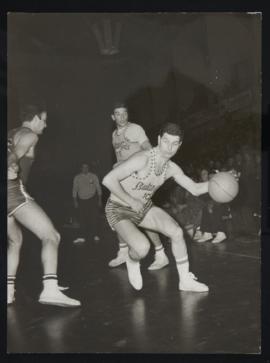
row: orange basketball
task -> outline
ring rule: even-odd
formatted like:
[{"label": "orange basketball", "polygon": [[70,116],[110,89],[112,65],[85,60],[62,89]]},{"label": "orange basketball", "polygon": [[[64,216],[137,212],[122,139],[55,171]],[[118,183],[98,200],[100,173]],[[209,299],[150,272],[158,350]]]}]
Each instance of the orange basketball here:
[{"label": "orange basketball", "polygon": [[226,203],[231,201],[235,198],[238,193],[239,189],[239,185],[237,181],[233,175],[231,173],[227,172],[220,172],[216,174],[209,180],[209,194],[214,201],[221,203]]}]

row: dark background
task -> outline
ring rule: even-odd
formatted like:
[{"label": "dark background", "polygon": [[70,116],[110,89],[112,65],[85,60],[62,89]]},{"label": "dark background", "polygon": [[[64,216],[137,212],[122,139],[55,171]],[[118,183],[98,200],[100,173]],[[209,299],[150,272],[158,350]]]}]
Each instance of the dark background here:
[{"label": "dark background", "polygon": [[[259,356],[233,356],[229,355],[223,356],[219,355],[218,358],[219,361],[268,361],[265,352],[269,352],[269,338],[268,334],[269,324],[269,267],[268,261],[269,251],[268,237],[269,229],[269,215],[267,207],[270,205],[270,196],[268,191],[269,177],[269,135],[268,125],[269,119],[269,52],[268,38],[269,30],[269,14],[266,4],[264,8],[261,1],[251,2],[245,1],[240,4],[234,1],[232,2],[226,1],[212,4],[208,1],[203,3],[197,2],[184,2],[183,6],[187,11],[200,9],[205,11],[208,3],[209,10],[224,11],[231,11],[232,9],[240,11],[247,11],[247,9],[254,11],[263,7],[264,12],[263,15],[263,61],[263,80],[262,84],[263,88],[263,110],[262,121],[263,131],[261,135],[262,139],[263,173],[263,219],[264,223],[263,225],[262,244],[263,252],[262,256],[263,268],[263,286],[265,287],[262,291],[263,321],[262,319],[263,337],[263,357]],[[29,73],[24,74],[19,72],[20,76],[19,79],[25,75],[26,80],[23,87],[22,84],[24,83],[18,80],[14,80],[13,91],[10,93],[10,84],[9,87],[8,97],[13,99],[10,107],[11,100],[9,100],[8,114],[8,127],[12,127],[19,124],[17,117],[20,103],[23,96],[29,96],[28,92],[26,92],[27,84],[29,83],[30,75]],[[6,31],[5,26],[6,20],[1,16],[1,32],[1,41],[2,45],[1,47],[2,65],[4,65],[4,72],[1,71],[1,81],[2,85],[1,89],[1,93],[3,104],[1,115],[5,118],[6,106],[5,107],[6,94],[7,94],[5,86],[6,82],[6,77],[5,70],[7,65],[6,60],[5,45],[6,47]],[[50,134],[54,134],[51,127],[57,127],[59,121],[56,115],[53,120],[57,120],[56,125],[52,126],[53,115],[51,104],[48,108],[49,114],[50,127],[46,131],[39,144],[39,153],[38,158],[44,158],[49,149],[46,145],[51,145],[51,138]],[[17,3],[17,7],[9,3],[9,10],[29,11],[32,9],[26,7],[26,3],[21,4]],[[133,359],[137,362],[138,356],[132,356],[112,357],[108,355],[108,360],[119,361],[126,361],[127,357],[128,360]],[[32,90],[36,96],[40,96],[36,90],[45,87],[44,85],[38,83],[34,76],[32,83],[36,85]],[[214,355],[207,355],[203,356],[199,355],[198,359],[208,361],[210,360],[217,361],[217,357]],[[69,0],[67,1],[64,7],[65,11],[74,9],[75,12],[76,10]],[[39,26],[33,30],[34,32],[41,31],[47,33],[51,23],[42,30]],[[162,356],[155,355],[154,357],[149,356],[150,360],[160,361],[164,361]],[[54,2],[54,4],[46,4],[51,6],[51,10],[55,9],[56,12],[59,7],[59,2]],[[85,361],[93,360],[94,356],[81,356],[78,358]],[[184,356],[185,360],[197,361],[197,357],[191,356]],[[3,334],[1,340],[3,351],[5,351],[5,334]],[[77,162],[74,162],[73,168],[68,168],[68,172],[72,175],[73,170],[76,169]],[[67,157],[64,155],[61,160],[65,165],[69,164]],[[31,8],[36,11],[40,11],[39,6],[33,3]],[[136,6],[132,1],[129,5],[134,10],[139,9],[139,6]],[[3,256],[1,267],[4,272],[5,261],[4,254],[1,255]],[[44,355],[37,358],[39,359],[43,359],[47,360],[48,356]],[[40,78],[45,79],[45,86],[48,79],[40,74],[39,75]],[[198,128],[192,135],[194,137],[199,134]],[[24,358],[22,355],[12,357],[17,361],[18,358]],[[198,149],[195,145],[194,150],[200,153],[203,149]],[[18,90],[19,88],[24,90],[25,94],[19,93]],[[67,134],[63,130],[59,131],[59,135]],[[40,66],[38,64],[34,64],[34,68],[31,71],[31,74],[35,68]],[[2,315],[2,327],[6,324]],[[58,170],[58,174],[61,174],[61,163]],[[5,223],[3,218],[2,229],[4,231]],[[170,5],[171,10],[175,10],[176,5],[172,6]],[[74,67],[75,71],[79,73],[79,67]],[[106,120],[110,122],[108,114],[106,112]],[[2,122],[2,132],[5,128],[5,121],[4,124]],[[49,91],[49,96],[55,90],[51,89]],[[31,355],[31,359],[36,360],[36,356]],[[29,361],[29,355],[26,355],[25,360]],[[71,104],[65,104],[65,107],[71,107]],[[144,126],[141,120],[135,120]],[[50,167],[58,168],[58,164],[54,165]],[[223,31],[225,32],[231,29],[228,27]],[[72,78],[73,74],[69,73],[68,77]],[[77,54],[73,54],[73,58],[77,58]],[[56,73],[60,72],[62,68],[60,67]],[[89,102],[93,99],[89,97],[87,101]],[[213,122],[211,124],[213,128],[216,124]],[[109,113],[112,108],[108,105]],[[189,143],[191,150],[192,148],[192,142]],[[253,42],[249,42],[252,49]],[[174,355],[170,355],[171,359],[174,359]],[[104,354],[102,360],[106,361]],[[166,360],[168,360],[169,356],[166,354]],[[52,104],[54,104],[56,100],[52,100]],[[209,145],[209,139],[207,139],[207,145]],[[74,360],[78,360],[77,354]],[[9,64],[9,71],[11,68],[11,64]],[[93,111],[89,112],[90,117]],[[9,63],[11,58],[9,53]],[[79,122],[78,117],[75,122]],[[176,361],[180,358],[176,356]],[[115,11],[116,7],[114,3],[114,10]],[[49,71],[45,72],[48,76]],[[167,2],[167,8],[170,6]],[[61,113],[67,115],[64,111]],[[187,137],[187,132],[186,134],[185,144]],[[48,173],[48,175],[53,175],[52,173]],[[164,4],[161,8],[165,8]],[[136,29],[136,33],[140,30]],[[215,32],[211,35],[215,36]],[[29,64],[27,60],[25,64]],[[28,73],[30,68],[28,65]],[[102,106],[104,108],[105,101]],[[94,121],[92,117],[90,121]],[[241,130],[245,130],[244,126]],[[53,161],[55,156],[53,153]],[[5,292],[3,288],[1,292]],[[67,360],[67,356],[63,357]],[[146,357],[138,357],[142,359]],[[119,89],[119,86],[114,88]],[[2,252],[4,252],[4,247],[3,247]],[[3,297],[0,301],[3,302]],[[146,5],[145,3],[144,8],[145,10]],[[48,95],[45,94],[46,99]],[[78,94],[75,96],[79,98]],[[148,7],[152,8],[149,4]],[[38,166],[37,162],[35,167]],[[110,6],[106,7],[110,9]],[[158,62],[158,59],[154,60]],[[36,76],[38,73],[36,70]],[[4,146],[2,150],[4,152]],[[68,83],[67,79],[66,83]],[[57,113],[53,114],[57,115]],[[41,164],[39,164],[40,168]],[[2,272],[1,276],[3,276]]]},{"label": "dark background", "polygon": [[[110,117],[113,103],[118,100],[124,100],[129,106],[130,121],[142,124],[153,145],[157,140],[157,132],[164,121],[181,123],[185,130],[185,140],[176,159],[184,168],[194,161],[203,163],[207,156],[221,160],[225,154],[232,154],[244,144],[248,144],[254,149],[260,149],[261,85],[261,15],[244,13],[10,13],[7,20],[8,32],[7,45],[8,129],[20,125],[19,112],[24,103],[44,101],[48,111],[48,127],[40,139],[29,185],[32,194],[38,199],[44,195],[44,203],[50,204],[49,194],[62,204],[70,200],[72,180],[81,162],[88,162],[101,179],[111,168],[114,158],[111,142],[111,135],[114,125]],[[120,30],[117,55],[103,55],[96,34],[98,32],[102,40],[117,37],[117,26]]]}]

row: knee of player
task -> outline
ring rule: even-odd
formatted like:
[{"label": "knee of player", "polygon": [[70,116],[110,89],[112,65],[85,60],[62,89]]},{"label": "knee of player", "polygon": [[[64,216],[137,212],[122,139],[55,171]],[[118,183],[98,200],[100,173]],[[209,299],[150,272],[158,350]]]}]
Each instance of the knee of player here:
[{"label": "knee of player", "polygon": [[42,239],[44,240],[54,244],[59,245],[61,238],[60,234],[55,229],[51,229],[53,230],[50,230],[48,234]]},{"label": "knee of player", "polygon": [[146,242],[139,244],[141,245],[137,248],[137,252],[140,258],[144,258],[148,253],[150,248],[150,245],[148,241],[144,241]]},{"label": "knee of player", "polygon": [[59,232],[57,231],[55,231],[55,240],[57,244],[59,244],[61,240],[61,236]]},{"label": "knee of player", "polygon": [[58,231],[55,230],[53,234],[54,234],[54,239],[53,237],[54,243],[56,243],[58,245],[59,245],[61,238],[61,237]]},{"label": "knee of player", "polygon": [[18,236],[15,237],[17,238],[11,237],[8,238],[8,243],[10,247],[21,247],[23,240],[22,235]]}]

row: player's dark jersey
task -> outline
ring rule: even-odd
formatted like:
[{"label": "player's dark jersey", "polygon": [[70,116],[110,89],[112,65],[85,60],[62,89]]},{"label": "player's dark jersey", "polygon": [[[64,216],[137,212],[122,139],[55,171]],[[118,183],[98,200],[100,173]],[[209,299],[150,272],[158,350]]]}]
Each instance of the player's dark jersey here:
[{"label": "player's dark jersey", "polygon": [[[18,143],[20,139],[20,138],[28,133],[33,133],[31,132],[33,131],[26,127],[23,126],[18,128],[13,129],[8,132],[8,153],[12,153],[15,152],[17,142]],[[24,155],[19,161],[19,175],[24,184],[26,184],[31,168],[34,158],[26,155]]]}]

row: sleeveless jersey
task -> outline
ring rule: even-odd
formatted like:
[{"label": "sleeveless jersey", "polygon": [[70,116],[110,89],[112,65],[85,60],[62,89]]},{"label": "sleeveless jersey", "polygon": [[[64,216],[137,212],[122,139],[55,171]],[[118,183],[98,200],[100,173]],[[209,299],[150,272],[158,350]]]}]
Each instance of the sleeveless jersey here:
[{"label": "sleeveless jersey", "polygon": [[[34,160],[32,157],[24,156],[19,160],[19,175],[25,185],[26,181],[27,183],[28,176],[30,172],[31,167]],[[15,150],[16,146],[16,145],[20,139],[19,137],[16,143],[15,142],[15,137],[19,132],[23,131],[28,132],[28,129],[32,134],[32,131],[26,127],[23,126],[18,128],[13,129],[8,132],[8,149],[11,150]]]},{"label": "sleeveless jersey", "polygon": [[[116,154],[117,162],[127,160],[130,156],[139,151],[141,151],[141,145],[144,141],[148,140],[143,130],[139,125],[132,123],[128,123],[124,130],[121,134],[117,134],[117,129],[113,132],[112,139],[112,143]],[[134,132],[138,131],[138,139],[135,141],[130,140],[127,136],[127,132],[131,127],[135,128]]]},{"label": "sleeveless jersey", "polygon": [[[145,205],[153,195],[158,188],[165,182],[167,169],[168,165],[168,160],[164,165],[161,174],[156,174],[156,151],[153,147],[150,151],[150,158],[147,166],[148,170],[147,174],[143,177],[138,176],[137,172],[132,174],[120,182],[123,189],[130,195],[136,199],[140,200]],[[119,198],[112,193],[110,199],[119,203],[123,205],[128,205]]]}]

